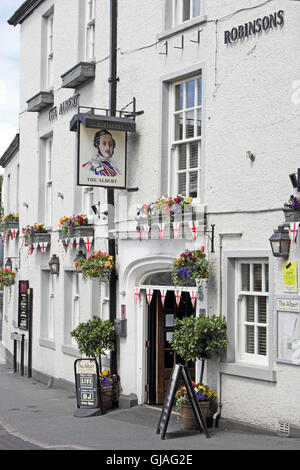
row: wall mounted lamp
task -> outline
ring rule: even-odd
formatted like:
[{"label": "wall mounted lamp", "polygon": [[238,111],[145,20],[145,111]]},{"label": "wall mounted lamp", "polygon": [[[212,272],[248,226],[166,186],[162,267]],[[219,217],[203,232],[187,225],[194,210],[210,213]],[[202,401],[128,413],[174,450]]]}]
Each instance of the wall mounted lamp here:
[{"label": "wall mounted lamp", "polygon": [[289,177],[291,181],[293,188],[297,188],[298,193],[300,190],[300,168],[298,168],[296,173],[289,174]]},{"label": "wall mounted lamp", "polygon": [[274,230],[274,232],[269,239],[272,251],[274,257],[277,257],[288,258],[289,254],[290,246],[290,241],[289,230],[287,226],[283,225],[279,225],[277,229]]},{"label": "wall mounted lamp", "polygon": [[59,275],[60,265],[59,258],[55,255],[57,254],[53,254],[49,262],[50,273],[54,275],[55,274]]},{"label": "wall mounted lamp", "polygon": [[8,257],[6,260],[5,264],[5,268],[10,270],[10,272],[13,268],[12,258],[13,259],[19,260],[18,261],[18,268],[16,265],[14,269],[16,270],[20,269],[20,257]]}]

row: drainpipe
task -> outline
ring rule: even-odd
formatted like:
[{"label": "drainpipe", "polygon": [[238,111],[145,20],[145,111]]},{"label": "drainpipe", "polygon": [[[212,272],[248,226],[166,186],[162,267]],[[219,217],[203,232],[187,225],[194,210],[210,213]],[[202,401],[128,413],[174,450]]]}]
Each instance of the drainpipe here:
[{"label": "drainpipe", "polygon": [[[108,80],[109,82],[109,108],[110,116],[116,116],[117,91],[117,19],[118,5],[117,0],[110,0],[110,76]],[[108,219],[108,230],[109,236],[108,243],[109,253],[115,260],[116,251],[115,240],[113,232],[110,231],[114,229],[115,209],[114,189],[107,189],[107,200],[109,212]],[[116,315],[116,274],[114,268],[109,283],[109,289],[110,321],[114,322]],[[110,353],[110,369],[112,374],[117,374],[117,353],[116,349]],[[111,239],[110,234],[112,234]]]},{"label": "drainpipe", "polygon": [[[220,316],[224,315],[222,311],[223,291],[222,278],[223,274],[222,270],[223,242],[223,237],[240,237],[244,234],[241,232],[230,232],[226,233],[219,233],[219,308]],[[220,417],[221,417],[222,400],[221,377],[221,373],[222,372],[218,371],[217,394],[219,398],[218,403],[218,407],[217,412],[213,416],[213,427],[218,427]]]}]

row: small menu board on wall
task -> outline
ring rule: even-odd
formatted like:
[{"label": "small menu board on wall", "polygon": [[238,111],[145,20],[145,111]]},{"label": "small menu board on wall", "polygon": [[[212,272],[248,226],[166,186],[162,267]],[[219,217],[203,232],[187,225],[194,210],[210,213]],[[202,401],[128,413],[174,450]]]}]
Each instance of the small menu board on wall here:
[{"label": "small menu board on wall", "polygon": [[19,294],[18,315],[18,327],[23,330],[28,330],[29,322],[29,312],[30,314],[29,307],[30,307],[28,291],[29,289],[29,281],[21,281],[23,280],[19,281]]},{"label": "small menu board on wall", "polygon": [[300,296],[292,296],[284,295],[276,297],[276,325],[277,347],[276,353],[277,361],[296,365],[300,365]]},{"label": "small menu board on wall", "polygon": [[283,263],[283,292],[288,293],[298,293],[297,274],[297,263],[293,261],[287,261]]}]

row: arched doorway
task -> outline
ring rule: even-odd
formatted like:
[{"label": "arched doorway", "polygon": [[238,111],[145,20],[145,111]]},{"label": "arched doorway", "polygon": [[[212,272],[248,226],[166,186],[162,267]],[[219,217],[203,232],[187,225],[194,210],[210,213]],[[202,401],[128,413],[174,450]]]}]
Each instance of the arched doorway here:
[{"label": "arched doorway", "polygon": [[[177,363],[186,364],[189,368],[190,373],[193,379],[195,376],[195,363],[186,363],[172,348],[170,343],[174,330],[175,319],[191,315],[195,313],[195,309],[193,306],[188,292],[182,292],[180,301],[177,307],[174,288],[170,271],[151,274],[144,278],[141,283],[141,287],[150,285],[153,289],[153,295],[151,303],[148,309],[148,338],[146,342],[147,352],[147,379],[148,403],[153,404],[159,404],[163,403],[168,386],[173,367]],[[162,301],[160,289],[163,288],[167,290],[164,305]]]}]

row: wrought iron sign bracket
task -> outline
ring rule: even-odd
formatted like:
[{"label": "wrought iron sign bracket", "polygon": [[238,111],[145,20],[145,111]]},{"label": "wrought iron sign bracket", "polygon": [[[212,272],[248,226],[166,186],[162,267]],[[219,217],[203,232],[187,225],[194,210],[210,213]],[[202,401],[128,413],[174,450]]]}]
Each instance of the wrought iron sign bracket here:
[{"label": "wrought iron sign bracket", "polygon": [[174,46],[174,48],[182,50],[184,49],[184,35],[182,35],[181,38],[181,46]]},{"label": "wrought iron sign bracket", "polygon": [[214,246],[214,238],[215,232],[214,234],[215,224],[211,224],[211,230],[204,229],[202,233],[208,237],[211,243],[211,253],[215,253]]}]

